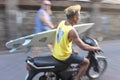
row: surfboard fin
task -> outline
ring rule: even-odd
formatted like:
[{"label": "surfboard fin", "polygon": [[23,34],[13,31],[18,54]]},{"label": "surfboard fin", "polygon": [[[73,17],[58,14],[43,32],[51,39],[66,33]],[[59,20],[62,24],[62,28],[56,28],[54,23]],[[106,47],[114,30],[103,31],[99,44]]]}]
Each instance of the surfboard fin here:
[{"label": "surfboard fin", "polygon": [[13,48],[8,52],[12,53],[16,51],[17,49],[18,48]]},{"label": "surfboard fin", "polygon": [[13,48],[8,52],[12,53],[14,52],[19,48],[20,44],[14,44]]},{"label": "surfboard fin", "polygon": [[28,45],[31,41],[31,39],[25,39],[25,42],[21,45],[24,46]]}]

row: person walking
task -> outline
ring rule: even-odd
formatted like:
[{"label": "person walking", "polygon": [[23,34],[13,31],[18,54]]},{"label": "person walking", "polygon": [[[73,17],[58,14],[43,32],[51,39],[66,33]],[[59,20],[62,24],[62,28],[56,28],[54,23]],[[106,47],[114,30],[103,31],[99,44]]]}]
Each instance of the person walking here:
[{"label": "person walking", "polygon": [[[50,30],[55,28],[52,22],[52,18],[51,17],[52,13],[51,6],[51,2],[48,0],[42,0],[41,7],[37,12],[35,19],[35,33],[37,33]],[[40,53],[40,47],[35,47],[33,51],[33,57],[38,56],[40,55],[37,53]],[[52,52],[53,49],[51,44],[49,44],[47,45],[51,52]]]}]

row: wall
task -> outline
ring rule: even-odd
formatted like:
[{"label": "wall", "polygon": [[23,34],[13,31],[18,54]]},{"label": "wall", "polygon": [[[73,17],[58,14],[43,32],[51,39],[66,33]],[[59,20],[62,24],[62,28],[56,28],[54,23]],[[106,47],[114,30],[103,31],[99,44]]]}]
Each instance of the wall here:
[{"label": "wall", "polygon": [[[119,14],[120,12],[118,11],[114,12],[112,11],[108,12],[110,11],[102,11],[100,15],[100,20],[101,18],[100,25],[101,23],[100,28],[96,26],[95,25],[94,29],[95,27],[94,32],[91,32],[89,33],[94,35],[94,37],[95,37],[99,40],[106,40],[119,39],[120,33],[120,23],[119,25],[120,19],[120,14]],[[18,16],[18,31],[19,35],[16,37],[20,37],[28,35],[34,33],[34,19],[36,11],[32,10],[22,10]],[[0,50],[4,50],[8,48],[5,47],[5,42],[9,40],[6,40],[6,32],[7,34],[6,29],[4,23],[4,16],[5,18],[3,11],[0,11],[0,38],[1,36],[0,41]],[[65,19],[65,16],[62,11],[54,11],[53,13],[54,15],[52,16],[54,24],[57,25],[57,23],[58,23],[63,19]],[[80,23],[83,23],[90,22],[90,18],[86,18],[82,19]],[[89,13],[89,16],[91,16],[91,12],[87,12]],[[100,36],[97,35],[97,33],[100,33]],[[84,15],[83,13],[82,15]],[[22,23],[21,21],[22,19]]]},{"label": "wall", "polygon": [[0,50],[6,49],[5,48],[6,36],[5,32],[6,28],[4,26],[4,13],[1,9],[0,11]]}]

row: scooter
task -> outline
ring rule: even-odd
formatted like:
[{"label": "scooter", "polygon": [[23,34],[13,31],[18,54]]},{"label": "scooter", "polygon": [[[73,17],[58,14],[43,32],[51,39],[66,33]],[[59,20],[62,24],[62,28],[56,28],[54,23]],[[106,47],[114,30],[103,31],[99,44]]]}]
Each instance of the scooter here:
[{"label": "scooter", "polygon": [[[38,73],[40,74],[38,79],[36,80],[73,80],[74,76],[78,73],[78,69],[79,69],[81,65],[79,64],[71,63],[73,64],[67,65],[64,63],[55,59],[55,58],[50,55],[48,56],[37,57],[33,58],[29,57],[26,59],[26,66],[27,72],[28,72],[26,77],[25,80],[34,80],[34,78]],[[93,80],[94,79],[98,79],[105,71],[107,67],[107,62],[106,57],[105,57],[102,55],[103,51],[89,51],[86,57],[87,58],[89,59],[90,63],[90,64],[84,76],[87,76],[88,78]],[[95,46],[99,43],[96,40],[89,37],[83,37],[82,40],[87,44],[93,46]]]}]

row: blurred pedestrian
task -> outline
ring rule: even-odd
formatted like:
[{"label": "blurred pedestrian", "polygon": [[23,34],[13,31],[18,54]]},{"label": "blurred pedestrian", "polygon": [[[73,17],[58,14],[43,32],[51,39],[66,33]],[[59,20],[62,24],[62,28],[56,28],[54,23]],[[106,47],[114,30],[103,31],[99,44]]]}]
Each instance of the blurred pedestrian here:
[{"label": "blurred pedestrian", "polygon": [[51,2],[48,0],[43,0],[41,6],[41,7],[38,11],[35,18],[35,33],[36,33],[49,30],[52,28],[54,28],[54,25],[53,25],[51,17],[52,13],[51,6]]},{"label": "blurred pedestrian", "polygon": [[[51,17],[52,13],[51,6],[51,2],[48,0],[42,0],[41,5],[41,7],[37,12],[35,19],[35,33],[37,33],[45,31],[50,30],[54,28],[55,28],[52,22],[52,18]],[[33,51],[33,55],[34,53],[36,57],[38,54],[39,52],[40,54],[40,47],[35,47]],[[47,45],[51,52],[52,52],[52,46],[53,45],[49,44]]]}]

